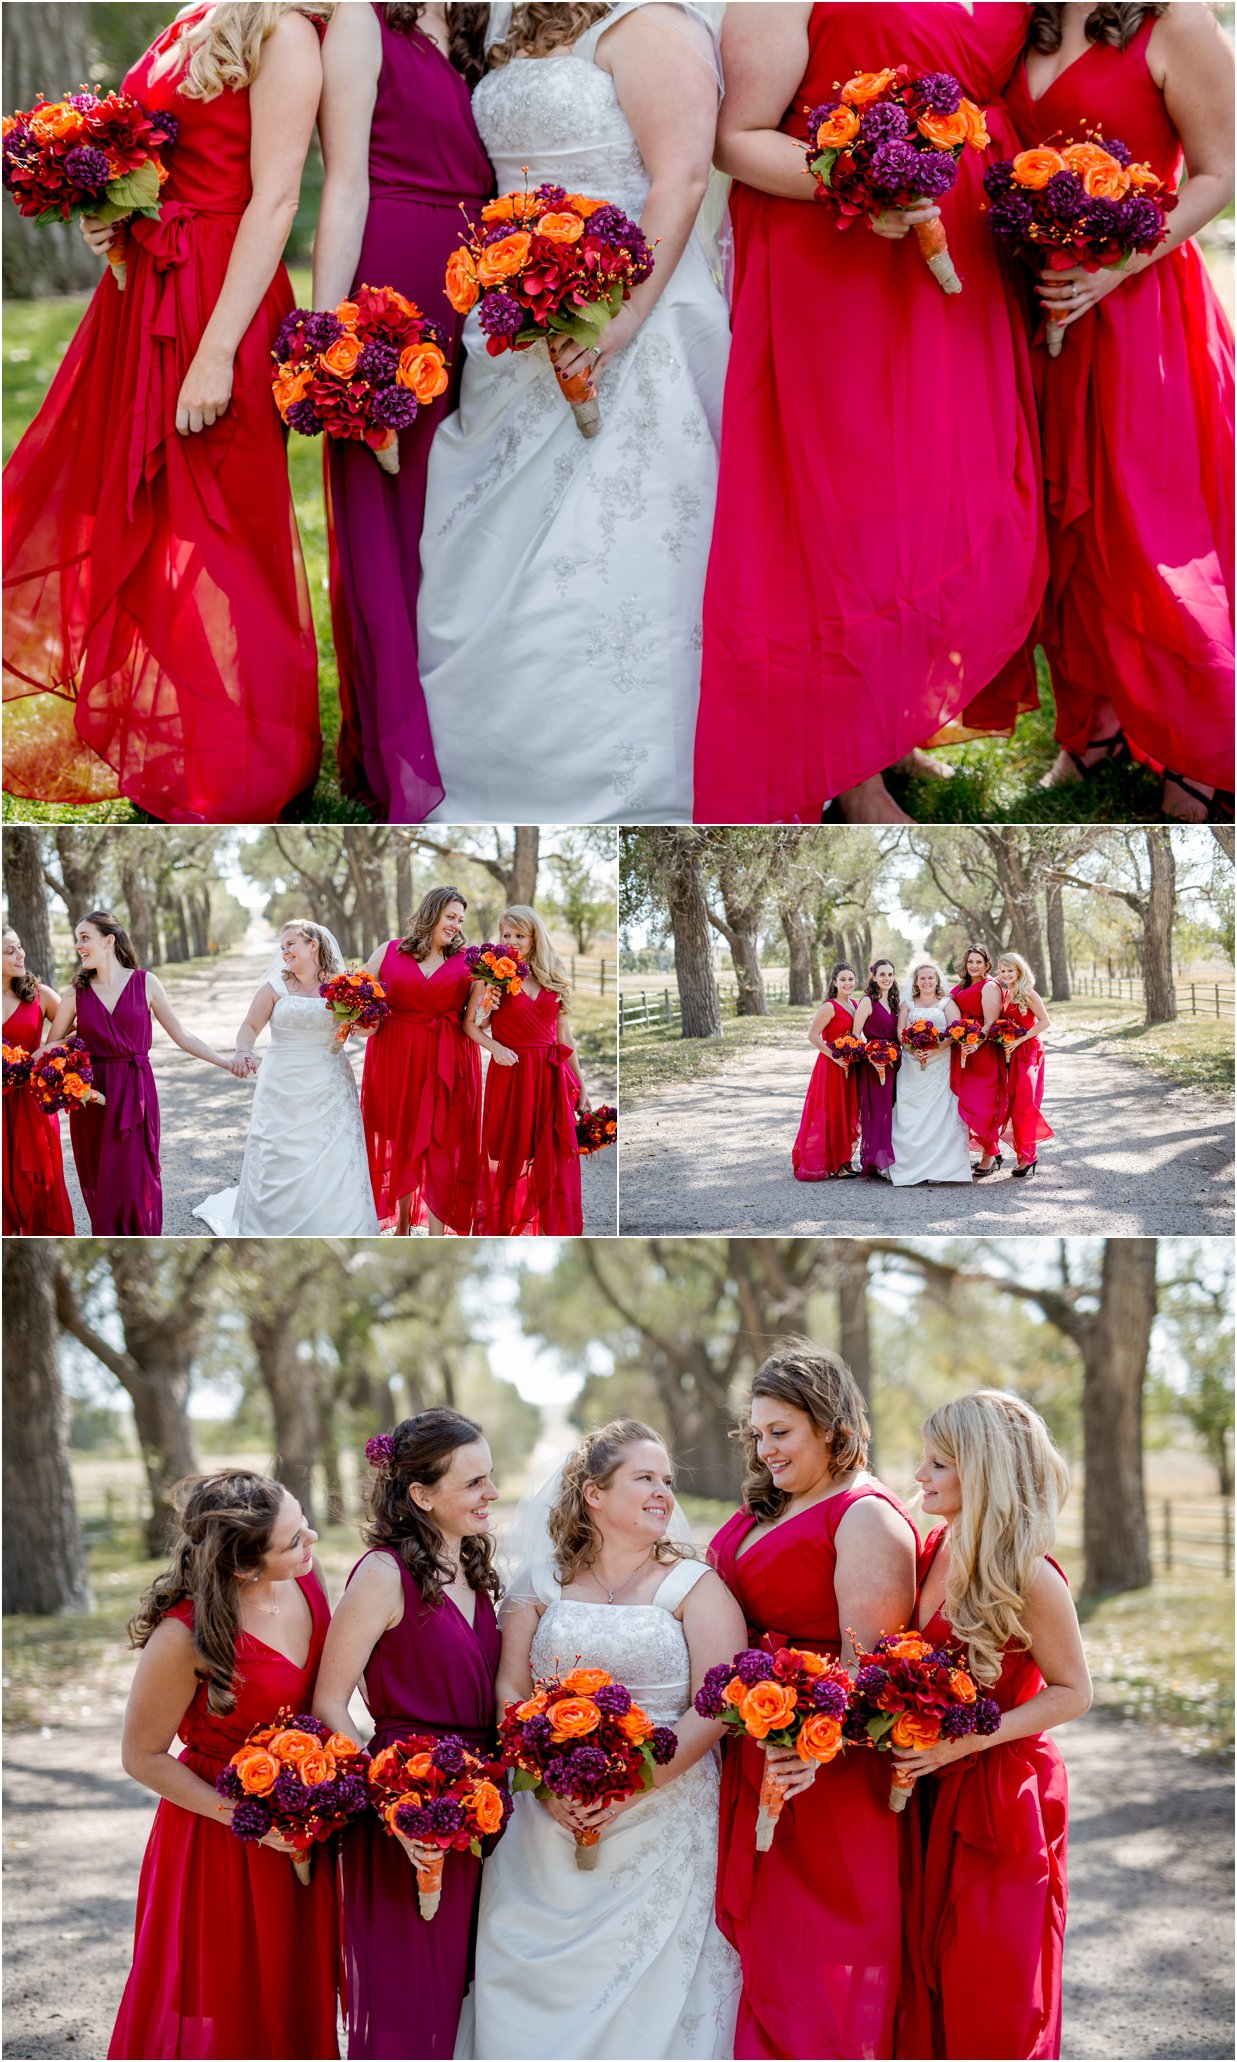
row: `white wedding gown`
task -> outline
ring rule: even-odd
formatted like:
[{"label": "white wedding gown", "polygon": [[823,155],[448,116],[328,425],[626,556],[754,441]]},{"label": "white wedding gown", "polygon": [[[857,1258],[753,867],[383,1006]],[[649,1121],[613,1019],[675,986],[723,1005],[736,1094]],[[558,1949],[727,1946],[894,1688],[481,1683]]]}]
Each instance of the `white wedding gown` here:
[{"label": "white wedding gown", "polygon": [[336,1021],[321,998],[277,992],[270,1022],[270,1046],[257,1074],[249,1129],[238,1187],[210,1196],[193,1210],[217,1235],[318,1236],[377,1236],[380,1230],[372,1194],[356,1083],[347,1054],[334,1043]]},{"label": "white wedding gown", "polygon": [[[729,334],[728,309],[700,242],[693,235],[648,319],[599,380],[602,431],[585,441],[555,380],[544,344],[491,358],[474,309],[463,328],[465,359],[459,408],[436,431],[429,462],[418,623],[419,661],[445,797],[432,819],[449,823],[489,822],[519,812],[525,821],[552,823],[689,821],[701,653],[702,599],[716,493],[717,455]],[[638,221],[650,181],[610,76],[593,61],[598,39],[630,8],[618,5],[571,48],[544,58],[513,60],[480,80],[472,109],[502,192],[551,183],[613,203]],[[694,9],[680,8],[692,63],[715,64],[711,34]],[[683,37],[662,25],[673,48]]]},{"label": "white wedding gown", "polygon": [[[529,1792],[518,1793],[509,1826],[483,1868],[474,1978],[461,2020],[457,2058],[719,2058],[732,2056],[740,1983],[739,1960],[713,1921],[720,1780],[711,1754],[662,1789],[650,1791],[603,1832],[592,1872],[577,1868],[573,1838]],[[539,1570],[533,1584],[546,1605],[530,1650],[534,1677],[560,1674],[578,1662],[607,1669],[656,1722],[673,1725],[690,1706],[690,1668],[685,1634],[673,1612],[705,1570],[701,1562],[683,1561],[673,1565],[651,1605],[597,1606],[562,1597],[552,1575]]]},{"label": "white wedding gown", "polygon": [[[893,1164],[888,1173],[894,1186],[928,1183],[972,1183],[969,1134],[950,1083],[950,1045],[944,1044],[927,1058],[923,1068],[911,1052],[905,1050],[898,1071],[892,1126]],[[911,1005],[908,1019],[927,1018],[943,1037],[948,1019],[943,1008],[927,1008]]]}]

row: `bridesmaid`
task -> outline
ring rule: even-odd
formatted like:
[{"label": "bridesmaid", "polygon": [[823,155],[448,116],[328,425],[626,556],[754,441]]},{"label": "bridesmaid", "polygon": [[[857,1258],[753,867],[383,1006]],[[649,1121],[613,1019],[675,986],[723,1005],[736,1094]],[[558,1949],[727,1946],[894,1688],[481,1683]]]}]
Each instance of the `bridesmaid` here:
[{"label": "bridesmaid", "polygon": [[487,998],[481,984],[476,984],[466,1020],[467,1035],[491,1054],[484,1087],[481,1170],[474,1230],[491,1235],[579,1235],[583,1230],[580,1164],[574,1115],[592,1109],[575,1061],[575,1041],[569,1018],[570,984],[565,966],[554,949],[541,919],[528,905],[512,905],[500,919],[499,942],[525,959],[531,968],[520,995],[501,999],[486,1023]]},{"label": "bridesmaid", "polygon": [[1034,989],[1032,968],[1021,955],[1008,951],[997,963],[997,981],[1003,994],[999,1013],[1020,1023],[1023,1035],[1000,1063],[1004,1068],[1002,1137],[1013,1143],[1017,1161],[1013,1178],[1026,1178],[1036,1170],[1038,1144],[1055,1136],[1041,1110],[1044,1087],[1045,1057],[1039,1034],[1051,1027],[1044,1004]]},{"label": "bridesmaid", "polygon": [[1163,245],[1117,269],[1044,273],[1037,289],[1046,315],[1061,313],[1066,342],[1058,360],[1040,363],[1051,580],[1040,633],[1050,663],[1062,750],[1044,785],[1076,782],[1125,749],[1164,773],[1162,809],[1171,817],[1195,821],[1232,811],[1234,390],[1232,330],[1193,236],[1232,202],[1233,190],[1233,48],[1209,6],[1047,4],[1032,8],[1027,53],[1006,97],[1023,145],[1060,142],[1098,129],[1119,140],[1180,196]]},{"label": "bridesmaid", "polygon": [[[733,340],[725,396],[719,493],[705,601],[702,701],[697,738],[696,814],[699,822],[816,821],[831,797],[848,821],[907,821],[884,786],[883,771],[910,754],[909,771],[941,771],[916,750],[952,724],[956,736],[1010,728],[1018,710],[1036,701],[1027,642],[1046,582],[1037,427],[1024,319],[981,211],[983,155],[969,147],[943,204],[883,215],[876,235],[863,223],[843,231],[814,196],[802,146],[807,108],[836,99],[836,83],[881,62],[955,75],[978,104],[994,101],[1018,62],[1028,11],[1020,4],[780,4],[727,8],[717,163],[736,180],[729,200],[735,238]],[[966,291],[947,299],[928,271],[908,230],[941,213]],[[829,353],[829,379],[804,377],[804,351]],[[977,700],[1009,668],[985,710]]]},{"label": "bridesmaid", "polygon": [[[236,1806],[218,1795],[213,1782],[252,1729],[275,1718],[282,1706],[301,1714],[309,1708],[330,1614],[324,1581],[311,1551],[317,1537],[294,1498],[277,1483],[240,1469],[227,1469],[179,1485],[178,1528],[169,1566],[144,1594],[128,1633],[141,1651],[124,1720],[122,1759],[126,1773],[160,1798],[139,1882],[133,1962],[109,2047],[109,2057],[335,2057],[339,1919],[336,1873],[328,1855],[318,1856],[307,1888],[297,1881],[283,1836],[269,1831],[259,1843],[243,1842],[227,1830]],[[177,1759],[169,1751],[176,1735],[185,1743]]]},{"label": "bridesmaid", "polygon": [[[964,1064],[957,1048],[951,1056],[951,1082],[960,1112],[982,1157],[972,1170],[977,1177],[986,1176],[1003,1164],[1000,1142],[1006,1084],[1002,1060],[994,1046],[986,1045],[973,1051]],[[983,944],[972,944],[965,955],[965,979],[950,990],[960,1015],[990,1025],[1002,1011],[1002,991],[993,976],[993,957]]]},{"label": "bridesmaid", "polygon": [[[74,1234],[72,1210],[64,1180],[59,1117],[39,1108],[27,1085],[4,1094],[3,1235]],[[46,1023],[54,1018],[60,1006],[60,995],[28,972],[20,936],[9,926],[3,932],[3,1044],[33,1053],[40,1048]]]},{"label": "bridesmaid", "polygon": [[[490,1452],[479,1425],[451,1409],[432,1409],[405,1420],[365,1448],[374,1471],[368,1490],[367,1552],[354,1567],[330,1634],[319,1677],[315,1713],[337,1730],[350,1730],[349,1703],[359,1683],[376,1727],[368,1746],[373,1753],[411,1734],[456,1735],[470,1748],[493,1749],[496,1723],[495,1684],[501,1644],[495,1612],[499,1591],[488,1510],[496,1498]],[[429,2062],[453,2056],[460,2010],[471,1975],[481,1863],[467,1852],[450,1853],[443,1872],[441,1906],[431,1925],[419,1913],[414,1871],[422,1844],[387,1831],[371,1817],[348,1831],[343,1848],[344,1930],[349,2057],[406,2057],[414,2024],[417,2052]]]},{"label": "bridesmaid", "polygon": [[818,1051],[808,1088],[798,1131],[792,1150],[792,1166],[796,1180],[816,1181],[853,1175],[852,1156],[859,1133],[859,1066],[841,1060],[828,1050],[828,1040],[854,1031],[854,994],[858,980],[853,967],[841,962],[832,969],[826,999],[811,1021],[807,1039]]},{"label": "bridesmaid", "polygon": [[47,803],[92,803],[121,796],[167,821],[267,823],[316,778],[320,752],[315,643],[280,426],[270,396],[270,346],[293,297],[280,255],[292,224],[322,81],[317,29],[299,6],[198,5],[179,15],[123,79],[123,91],[178,121],[158,221],[134,218],[122,232],[86,219],[86,238],[100,255],[123,234],[128,275],[123,293],[105,272],[39,413],[6,469],[4,693],[17,699],[5,726],[5,788]]},{"label": "bridesmaid", "polygon": [[[896,1075],[898,1060],[886,1069],[883,1083],[874,1066],[865,1062],[858,1069],[860,1140],[860,1169],[864,1174],[875,1177],[885,1174],[893,1164],[892,1123],[896,1091]],[[868,985],[855,1010],[854,1025],[855,1034],[866,1039],[883,1038],[899,1046],[898,1017],[900,1002],[894,963],[886,958],[870,964]]]},{"label": "bridesmaid", "polygon": [[114,915],[97,909],[76,925],[75,942],[81,964],[73,979],[71,996],[61,1003],[50,1030],[53,1042],[75,1030],[84,1039],[92,1062],[94,1084],[105,1101],[70,1111],[70,1135],[74,1159],[93,1233],[158,1235],[162,1228],[159,1104],[150,1059],[153,1017],[177,1046],[191,1055],[231,1072],[231,1062],[181,1026],[157,977],[138,967],[130,938]]},{"label": "bridesmaid", "polygon": [[[847,1754],[814,1771],[790,1751],[727,1740],[724,1753],[717,1923],[741,1954],[744,1979],[734,2054],[739,2057],[890,2057],[901,1954],[898,1825],[888,1806],[888,1778],[876,1755]],[[863,1644],[906,1625],[913,1602],[917,1536],[905,1507],[866,1469],[869,1429],[864,1400],[849,1370],[833,1353],[794,1341],[768,1358],[755,1377],[742,1434],[747,1464],[742,1507],[713,1539],[708,1556],[746,1614],[750,1640],[772,1653],[789,1644],[852,1660],[851,1629]],[[776,1764],[789,1801],[770,1851],[756,1862],[754,1835],[765,1750]]]},{"label": "bridesmaid", "polygon": [[943,1405],[923,1425],[925,1456],[917,1472],[925,1514],[938,1521],[922,1547],[916,1623],[930,1641],[959,1641],[972,1676],[1001,1709],[999,1729],[919,1751],[894,1750],[907,1772],[934,1780],[919,1786],[921,1845],[912,1822],[911,1892],[907,1900],[908,1977],[899,2006],[898,2053],[936,2058],[1059,2057],[1061,2049],[1061,1972],[1066,1909],[1067,1781],[1061,1755],[1046,1733],[1089,1709],[1093,1693],[1076,1616],[1064,1577],[1049,1553],[1069,1474],[1040,1417],[1010,1392],[984,1389]]},{"label": "bridesmaid", "polygon": [[379,1217],[405,1235],[427,1216],[431,1234],[471,1232],[480,1158],[481,1066],[479,1049],[464,1032],[464,1016],[474,982],[462,954],[466,898],[451,886],[431,889],[420,902],[407,935],[375,951],[366,969],[383,983],[390,1012],[368,1044],[360,1100],[375,1201]]},{"label": "bridesmaid", "polygon": [[[326,172],[314,249],[314,307],[330,311],[363,284],[395,287],[444,329],[448,362],[458,366],[463,317],[453,312],[442,291],[448,258],[460,239],[460,204],[472,217],[493,190],[492,174],[473,121],[469,90],[482,75],[488,8],[478,5],[447,5],[342,5],[335,9],[323,45],[323,97],[318,121]],[[338,751],[343,791],[367,803],[381,821],[421,822],[443,797],[417,665],[416,615],[429,441],[453,398],[425,396],[413,426],[400,436],[400,469],[390,478],[362,446],[336,440],[326,447],[332,528],[332,614],[344,717]]]}]

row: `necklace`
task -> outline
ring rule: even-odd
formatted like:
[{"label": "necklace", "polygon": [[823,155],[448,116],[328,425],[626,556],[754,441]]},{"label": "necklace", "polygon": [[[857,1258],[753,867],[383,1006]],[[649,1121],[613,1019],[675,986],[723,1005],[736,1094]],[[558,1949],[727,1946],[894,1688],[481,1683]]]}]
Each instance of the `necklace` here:
[{"label": "necklace", "polygon": [[[277,1599],[268,1606],[260,1604],[255,1598],[253,1607],[264,1615],[274,1616],[280,1613],[280,1605]],[[257,1583],[261,1577],[255,1576],[251,1579],[251,1583]]]},{"label": "necklace", "polygon": [[594,1572],[591,1566],[586,1572],[597,1588],[605,1594],[607,1603],[613,1605],[617,1599],[623,1596],[647,1566],[652,1557],[651,1550],[625,1582],[616,1589],[609,1589]]}]

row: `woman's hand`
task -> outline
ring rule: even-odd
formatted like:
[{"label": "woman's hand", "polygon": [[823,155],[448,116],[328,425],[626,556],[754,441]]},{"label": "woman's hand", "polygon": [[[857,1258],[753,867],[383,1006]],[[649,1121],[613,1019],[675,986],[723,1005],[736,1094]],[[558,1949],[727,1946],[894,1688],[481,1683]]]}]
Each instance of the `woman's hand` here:
[{"label": "woman's hand", "polygon": [[606,325],[597,349],[584,346],[567,337],[560,339],[554,354],[559,371],[567,377],[588,370],[595,386],[616,354],[632,341],[642,325],[643,317],[630,302]]},{"label": "woman's hand", "polygon": [[243,1079],[257,1072],[260,1062],[252,1053],[237,1049],[230,1063],[230,1071],[237,1079]]},{"label": "woman's hand", "polygon": [[578,1815],[584,1808],[575,1800],[548,1793],[537,1792],[537,1800],[553,1819],[571,1833],[581,1829]]},{"label": "woman's hand", "polygon": [[199,349],[187,372],[178,397],[176,411],[176,430],[181,437],[197,433],[212,426],[229,409],[233,380],[233,360],[231,355],[218,351]]},{"label": "woman's hand", "polygon": [[503,1067],[514,1066],[518,1060],[518,1053],[492,1040],[490,1048],[492,1060]]},{"label": "woman's hand", "polygon": [[578,1114],[586,1117],[592,1113],[593,1106],[591,1100],[581,1083],[576,1105]]},{"label": "woman's hand", "polygon": [[766,1743],[764,1749],[768,1765],[783,1791],[784,1797],[788,1801],[811,1785],[815,1778],[819,1764],[815,1762],[803,1762],[796,1750]]},{"label": "woman's hand", "polygon": [[119,225],[115,222],[104,223],[92,215],[84,215],[79,219],[82,236],[92,253],[97,257],[105,259],[116,237]]},{"label": "woman's hand", "polygon": [[298,1855],[301,1851],[297,1846],[273,1829],[263,1835],[259,1844],[275,1852],[292,1858]]},{"label": "woman's hand", "polygon": [[935,203],[921,202],[908,209],[889,209],[870,219],[870,227],[875,234],[889,240],[903,240],[915,227],[939,217],[941,210]]},{"label": "woman's hand", "polygon": [[395,1836],[413,1864],[418,1870],[426,1870],[442,1857],[444,1850],[435,1843],[410,1838],[395,1828]]},{"label": "woman's hand", "polygon": [[1037,277],[1035,288],[1045,312],[1058,328],[1065,329],[1133,274],[1134,268],[1106,268],[1091,273],[1077,265],[1062,271],[1045,271]]},{"label": "woman's hand", "polygon": [[936,1773],[971,1754],[986,1743],[985,1737],[967,1736],[958,1740],[941,1740],[930,1748],[919,1750],[894,1748],[892,1752],[900,1771],[915,1778]]}]

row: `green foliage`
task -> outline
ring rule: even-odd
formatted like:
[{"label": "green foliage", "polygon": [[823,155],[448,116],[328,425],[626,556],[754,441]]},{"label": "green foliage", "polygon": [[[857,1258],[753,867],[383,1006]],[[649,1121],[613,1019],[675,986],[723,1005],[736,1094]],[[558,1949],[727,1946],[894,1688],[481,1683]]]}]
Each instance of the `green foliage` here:
[{"label": "green foliage", "polygon": [[[1232,1636],[1234,1600],[1232,1583],[1183,1580],[1158,1580],[1151,1590],[1079,1601],[1079,1614],[1097,1705],[1161,1729],[1174,1745],[1190,1753],[1231,1754],[1234,1742]],[[1063,1561],[1072,1583],[1078,1571],[1067,1554]]]}]

